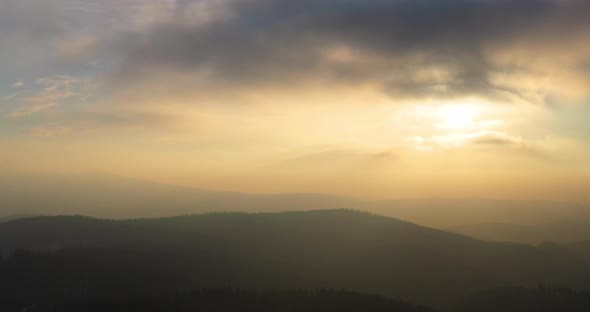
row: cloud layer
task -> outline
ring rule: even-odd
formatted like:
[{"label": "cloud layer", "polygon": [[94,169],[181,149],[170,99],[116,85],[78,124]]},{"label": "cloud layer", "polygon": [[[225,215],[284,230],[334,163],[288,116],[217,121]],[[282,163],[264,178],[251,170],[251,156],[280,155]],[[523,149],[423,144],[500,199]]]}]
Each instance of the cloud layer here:
[{"label": "cloud layer", "polygon": [[511,186],[518,177],[528,186],[543,180],[552,185],[556,171],[565,180],[590,181],[590,171],[579,167],[589,156],[587,112],[590,95],[590,1],[581,0],[257,0],[1,0],[0,7],[0,145],[4,166],[58,170],[93,169],[222,189],[269,191],[317,190],[387,195],[393,189],[411,188],[416,196],[442,194],[446,191],[422,193],[425,185],[438,189],[453,188],[465,196],[474,184],[486,192],[490,184]]},{"label": "cloud layer", "polygon": [[101,94],[138,94],[147,87],[156,96],[193,98],[195,94],[213,96],[220,92],[261,92],[265,89],[291,89],[292,85],[319,84],[327,88],[335,84],[347,87],[370,86],[398,101],[479,97],[501,102],[519,102],[550,105],[583,102],[590,94],[585,82],[590,78],[590,44],[586,38],[590,30],[590,3],[582,0],[389,0],[158,0],[142,1],[130,0],[91,2],[79,0],[20,1],[8,0],[0,4],[0,36],[7,47],[0,55],[0,63],[7,73],[31,80],[50,75],[93,76],[102,80]]},{"label": "cloud layer", "polygon": [[[589,77],[590,49],[585,38],[590,28],[590,4],[586,1],[533,0],[529,1],[503,0],[499,1],[481,0],[448,1],[362,0],[304,0],[298,1],[274,0],[210,1],[177,1],[177,9],[191,5],[200,5],[209,14],[173,18],[154,25],[142,36],[124,46],[129,53],[120,70],[118,84],[140,81],[171,72],[190,73],[187,84],[209,88],[213,86],[248,88],[263,86],[287,87],[295,83],[314,82],[373,85],[397,99],[418,98],[455,98],[467,96],[478,96],[505,101],[522,101],[539,104],[552,100],[576,101],[588,95],[583,83]],[[553,87],[556,81],[568,81],[567,86]],[[174,88],[173,84],[161,88]]]}]

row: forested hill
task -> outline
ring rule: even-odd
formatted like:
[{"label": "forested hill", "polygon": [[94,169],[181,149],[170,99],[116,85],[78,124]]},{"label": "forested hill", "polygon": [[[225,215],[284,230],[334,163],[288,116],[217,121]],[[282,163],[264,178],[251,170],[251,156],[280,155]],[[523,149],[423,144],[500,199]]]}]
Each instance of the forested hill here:
[{"label": "forested hill", "polygon": [[203,290],[163,295],[145,295],[101,298],[97,297],[82,296],[61,298],[52,302],[30,306],[28,311],[35,312],[57,311],[64,312],[105,312],[126,312],[135,311],[148,312],[152,311],[165,312],[199,311],[214,312],[360,312],[433,312],[434,310],[378,296],[345,291],[323,290],[310,291],[298,290],[278,290],[261,292],[250,290],[224,289],[203,289]]},{"label": "forested hill", "polygon": [[[83,291],[99,295],[162,292],[191,289],[229,287],[266,289],[289,288],[315,289],[320,288],[345,289],[389,296],[428,305],[444,304],[475,290],[499,286],[528,286],[546,282],[581,288],[589,286],[590,266],[584,257],[566,248],[503,243],[488,243],[390,218],[359,212],[342,210],[260,214],[220,213],[159,219],[117,221],[101,220],[83,217],[44,217],[16,220],[0,224],[0,246],[12,254],[0,263],[0,292],[10,296],[26,293],[31,296],[46,296]],[[34,252],[16,251],[28,248]]]}]

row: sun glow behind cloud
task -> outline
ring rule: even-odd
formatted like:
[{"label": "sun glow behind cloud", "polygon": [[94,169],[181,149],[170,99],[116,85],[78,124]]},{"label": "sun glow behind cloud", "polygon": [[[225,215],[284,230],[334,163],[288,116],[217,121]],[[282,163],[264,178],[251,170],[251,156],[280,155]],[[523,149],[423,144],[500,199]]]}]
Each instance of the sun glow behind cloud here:
[{"label": "sun glow behind cloud", "polygon": [[462,129],[470,126],[473,121],[474,115],[474,108],[466,104],[461,104],[448,107],[443,107],[442,110],[443,110],[442,114],[446,122],[438,125],[443,128],[447,128]]}]

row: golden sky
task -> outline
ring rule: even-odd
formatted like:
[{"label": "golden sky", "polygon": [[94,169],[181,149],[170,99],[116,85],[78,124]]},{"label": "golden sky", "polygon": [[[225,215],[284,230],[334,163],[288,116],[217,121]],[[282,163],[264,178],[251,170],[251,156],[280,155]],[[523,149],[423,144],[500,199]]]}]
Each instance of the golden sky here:
[{"label": "golden sky", "polygon": [[363,0],[124,0],[94,1],[72,0],[3,0],[0,7],[0,170],[44,172],[100,172],[205,188],[252,192],[301,192],[330,193],[379,198],[422,197],[474,197],[565,200],[590,203],[590,143],[589,103],[590,59],[590,2],[579,0],[492,1],[488,0],[447,1]]}]

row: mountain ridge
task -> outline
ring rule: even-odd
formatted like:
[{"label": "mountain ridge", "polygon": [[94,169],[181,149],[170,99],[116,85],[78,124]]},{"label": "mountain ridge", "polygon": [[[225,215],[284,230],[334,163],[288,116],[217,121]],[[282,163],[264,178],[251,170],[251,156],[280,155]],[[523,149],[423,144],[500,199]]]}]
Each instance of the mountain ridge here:
[{"label": "mountain ridge", "polygon": [[[101,218],[125,219],[130,218],[155,218],[218,211],[273,212],[303,210],[337,209],[346,208],[373,212],[431,227],[448,230],[464,226],[491,222],[498,223],[512,223],[522,226],[535,226],[568,219],[583,220],[590,225],[590,207],[578,204],[544,201],[493,200],[473,198],[455,199],[443,199],[439,198],[417,199],[366,200],[342,196],[318,194],[295,193],[289,194],[256,194],[216,191],[148,182],[138,179],[109,176],[63,175],[57,179],[52,176],[35,176],[17,177],[0,175],[0,216],[23,214],[43,215],[78,214],[89,215]],[[588,237],[578,237],[580,241]]]},{"label": "mountain ridge", "polygon": [[[4,273],[27,271],[60,283],[60,276],[82,276],[98,285],[108,284],[106,278],[120,281],[122,286],[141,285],[148,291],[182,289],[187,287],[288,288],[314,289],[319,288],[345,289],[396,297],[415,302],[440,304],[458,297],[468,291],[506,285],[531,286],[547,281],[574,287],[589,287],[590,265],[587,258],[566,248],[510,243],[483,242],[472,238],[370,213],[348,210],[320,210],[273,213],[213,213],[157,219],[107,220],[77,216],[71,217],[44,217],[16,220],[0,224],[0,248],[13,250]],[[59,263],[64,268],[45,271],[41,263]],[[112,287],[97,286],[96,293],[110,292]],[[34,254],[21,253],[21,249],[30,249]],[[17,281],[24,276],[13,276]]]}]

